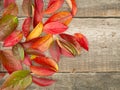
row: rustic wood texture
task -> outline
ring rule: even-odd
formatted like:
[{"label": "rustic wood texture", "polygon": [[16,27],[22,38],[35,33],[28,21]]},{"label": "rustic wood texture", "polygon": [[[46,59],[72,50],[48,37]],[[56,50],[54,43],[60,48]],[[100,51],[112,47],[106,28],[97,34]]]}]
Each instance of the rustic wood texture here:
[{"label": "rustic wood texture", "polygon": [[[84,51],[80,52],[83,53],[79,56],[75,58],[70,58],[62,57],[59,65],[60,67],[59,73],[60,72],[109,72],[120,71],[120,34],[119,30],[120,26],[120,19],[113,19],[115,18],[109,19],[84,19],[75,18],[69,26],[70,26],[68,31],[66,32],[72,34],[76,32],[80,32],[84,34],[88,38],[90,47],[90,51],[88,52]],[[25,18],[20,18],[19,20],[19,24],[18,28],[20,31],[22,23],[24,19]],[[2,71],[3,69],[1,68],[0,70]]]},{"label": "rustic wood texture", "polygon": [[[33,84],[26,90],[120,90],[120,30],[119,32],[120,26],[120,0],[76,0],[78,7],[78,12],[76,16],[73,20],[71,24],[69,25],[69,29],[66,33],[72,34],[76,32],[81,32],[88,38],[90,49],[89,53],[84,50],[82,51],[80,56],[73,58],[71,58],[61,57],[61,60],[59,64],[59,72],[52,76],[53,80],[54,79],[58,81],[53,85],[45,88],[37,86],[38,85]],[[18,29],[21,30],[21,26],[25,17],[26,17],[23,12],[21,7],[22,3],[22,0],[16,0],[17,3],[19,8],[19,16],[18,14],[19,20],[19,24]],[[66,10],[70,10],[69,9],[66,3],[62,6],[64,7],[58,11]],[[0,72],[5,72],[5,71],[1,65],[0,66]],[[2,9],[2,4],[3,0],[0,0],[0,10]],[[6,76],[0,82],[0,86],[3,82],[7,77],[8,76]],[[44,0],[46,5],[49,0]],[[2,43],[0,43],[0,49],[2,49]],[[1,13],[0,11],[0,16],[1,16],[2,11]]]},{"label": "rustic wood texture", "polygon": [[[57,80],[57,82],[51,86],[45,87],[41,87],[35,84],[33,84],[26,90],[119,90],[120,88],[120,73],[58,73],[56,74],[52,77],[52,78],[56,80]],[[0,82],[1,85],[5,78],[7,77],[4,77]]]}]

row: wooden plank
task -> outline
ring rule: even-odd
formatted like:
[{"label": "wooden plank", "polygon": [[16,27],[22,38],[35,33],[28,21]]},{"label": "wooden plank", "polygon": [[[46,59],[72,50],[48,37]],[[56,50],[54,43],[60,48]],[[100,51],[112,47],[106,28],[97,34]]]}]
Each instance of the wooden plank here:
[{"label": "wooden plank", "polygon": [[[76,16],[77,17],[120,17],[120,0],[76,0],[78,8],[78,12]],[[21,16],[25,16],[22,10],[21,4],[22,6],[22,0],[16,0],[17,3],[19,8],[19,17]],[[63,8],[58,11],[69,10],[69,8],[66,3],[64,3]],[[45,0],[45,6],[47,6],[47,2],[50,0]],[[2,3],[3,0],[1,0]],[[1,11],[0,15],[2,13]]]},{"label": "wooden plank", "polygon": [[[58,81],[54,84],[50,86],[46,87],[41,87],[37,85],[33,84],[26,90],[119,90],[120,88],[120,73],[58,73],[52,76],[52,78]],[[5,77],[0,81],[0,86],[4,80],[7,77]]]},{"label": "wooden plank", "polygon": [[[79,32],[83,33],[88,38],[90,47],[90,51],[88,52],[84,51],[83,50],[81,55],[75,58],[69,58],[61,57],[61,60],[59,64],[59,72],[116,72],[114,71],[119,72],[120,70],[120,31],[119,33],[120,25],[120,19],[110,18],[112,19],[89,19],[84,18],[84,19],[75,18],[71,24],[69,30],[66,32],[72,34],[72,33]],[[22,23],[24,18],[20,18],[18,29],[20,30],[21,28]],[[3,69],[4,68],[0,67],[0,71],[3,71]]]}]

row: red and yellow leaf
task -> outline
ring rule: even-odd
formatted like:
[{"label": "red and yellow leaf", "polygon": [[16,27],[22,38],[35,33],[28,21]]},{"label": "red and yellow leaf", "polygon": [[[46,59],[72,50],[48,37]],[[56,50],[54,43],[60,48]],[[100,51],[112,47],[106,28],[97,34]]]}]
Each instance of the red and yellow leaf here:
[{"label": "red and yellow leaf", "polygon": [[23,63],[28,66],[31,66],[32,64],[31,60],[30,59],[29,55],[25,54],[25,57]]},{"label": "red and yellow leaf", "polygon": [[18,5],[17,7],[16,3],[12,3],[8,5],[9,6],[5,8],[3,13],[2,16],[8,15],[8,14],[12,15],[17,16],[18,12]]},{"label": "red and yellow leaf", "polygon": [[78,53],[79,54],[80,54],[81,48],[81,47],[74,36],[67,34],[63,33],[58,35],[60,36],[60,37],[65,40],[69,42],[74,45]]},{"label": "red and yellow leaf", "polygon": [[34,74],[42,76],[50,76],[54,74],[55,72],[55,71],[49,68],[44,67],[40,66],[30,66],[30,69]]},{"label": "red and yellow leaf", "polygon": [[18,18],[12,15],[6,15],[1,18],[0,19],[0,41],[4,40],[7,36],[11,34],[16,28],[18,24]]},{"label": "red and yellow leaf", "polygon": [[34,17],[33,24],[34,28],[39,22],[42,22],[43,14],[43,7],[44,5],[43,0],[34,0],[35,5],[34,10]]},{"label": "red and yellow leaf", "polygon": [[43,29],[45,33],[52,34],[59,34],[67,30],[69,28],[67,26],[59,22],[52,22],[45,24]]},{"label": "red and yellow leaf", "polygon": [[3,50],[5,51],[0,51],[0,60],[5,69],[9,72],[7,73],[11,73],[18,70],[22,70],[22,66],[19,59],[18,61],[13,54],[12,51],[13,50]]},{"label": "red and yellow leaf", "polygon": [[27,37],[27,41],[28,41],[35,38],[39,37],[42,32],[43,28],[43,25],[41,21],[37,26],[36,24],[36,26],[32,31]]},{"label": "red and yellow leaf", "polygon": [[50,67],[52,69],[56,71],[58,71],[58,66],[56,62],[52,59],[44,56],[42,55],[40,55],[38,56],[32,60],[44,66]]},{"label": "red and yellow leaf", "polygon": [[45,23],[46,24],[50,22],[60,22],[64,24],[64,25],[68,25],[71,21],[72,20],[72,16],[70,12],[64,11],[60,12],[59,12],[51,16]]},{"label": "red and yellow leaf", "polygon": [[87,38],[82,34],[80,33],[75,33],[74,35],[76,39],[81,46],[82,47],[88,51],[89,49]]},{"label": "red and yellow leaf", "polygon": [[58,45],[56,41],[54,41],[50,47],[49,51],[50,53],[50,54],[55,61],[56,59],[56,62],[59,62],[61,53],[60,47]]},{"label": "red and yellow leaf", "polygon": [[9,4],[14,3],[15,3],[15,0],[3,0],[4,2],[4,7],[6,8]]},{"label": "red and yellow leaf", "polygon": [[62,7],[64,0],[50,0],[47,8],[44,12],[45,14],[49,14],[53,13],[59,9],[61,7]]},{"label": "red and yellow leaf", "polygon": [[15,30],[14,32],[10,34],[7,38],[5,38],[4,42],[4,46],[7,47],[16,45],[19,41],[20,42],[23,36],[22,32],[18,30]]},{"label": "red and yellow leaf", "polygon": [[72,15],[75,16],[77,12],[77,9],[76,0],[66,0],[66,1],[68,4],[71,10]]},{"label": "red and yellow leaf", "polygon": [[25,37],[27,37],[30,31],[30,29],[32,18],[29,17],[25,19],[22,26],[22,31]]},{"label": "red and yellow leaf", "polygon": [[53,36],[51,34],[47,34],[47,35],[41,38],[34,43],[32,44],[31,48],[40,50],[42,52],[46,51],[50,46],[53,41]]},{"label": "red and yellow leaf", "polygon": [[40,86],[44,86],[42,87],[51,85],[56,82],[55,80],[43,78],[38,78],[34,76],[33,77],[33,82]]}]

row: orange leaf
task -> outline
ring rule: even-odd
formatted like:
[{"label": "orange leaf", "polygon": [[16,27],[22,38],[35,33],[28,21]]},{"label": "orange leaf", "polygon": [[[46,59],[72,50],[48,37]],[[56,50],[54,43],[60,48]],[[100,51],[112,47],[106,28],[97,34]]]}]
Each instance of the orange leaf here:
[{"label": "orange leaf", "polygon": [[30,31],[30,29],[32,18],[29,17],[25,19],[22,26],[22,31],[25,37],[27,37]]},{"label": "orange leaf", "polygon": [[34,74],[42,76],[50,76],[54,74],[55,72],[55,71],[49,68],[38,66],[30,66],[30,69]]},{"label": "orange leaf", "polygon": [[82,47],[88,51],[89,49],[87,38],[82,34],[80,33],[75,33],[75,35],[74,35],[76,39],[81,46]]},{"label": "orange leaf", "polygon": [[62,7],[64,0],[50,0],[47,8],[44,13],[46,14],[50,14],[53,13],[61,7]]},{"label": "orange leaf", "polygon": [[72,18],[72,17],[71,13],[66,11],[61,11],[63,12],[59,12],[51,16],[45,23],[45,24],[51,22],[60,22],[66,25],[67,25],[71,22]]},{"label": "orange leaf", "polygon": [[16,30],[10,34],[7,38],[5,38],[4,42],[4,46],[9,47],[9,46],[13,46],[19,42],[20,42],[23,36],[22,32],[17,30]]},{"label": "orange leaf", "polygon": [[50,47],[49,51],[52,57],[52,58],[56,60],[56,62],[59,62],[60,57],[61,53],[60,48],[55,40]]},{"label": "orange leaf", "polygon": [[72,15],[75,16],[77,12],[77,9],[76,0],[66,0],[66,1],[68,4],[71,10]]},{"label": "orange leaf", "polygon": [[27,37],[27,41],[28,41],[35,38],[39,37],[42,32],[43,28],[43,25],[41,21],[32,31]]},{"label": "orange leaf", "polygon": [[46,51],[50,46],[53,41],[53,36],[49,34],[41,38],[34,43],[32,44],[31,48],[40,50],[42,52]]},{"label": "orange leaf", "polygon": [[63,32],[67,30],[69,28],[67,26],[59,22],[52,22],[48,23],[45,25],[43,30],[45,30],[43,31],[49,34],[58,34]]},{"label": "orange leaf", "polygon": [[5,8],[2,16],[8,15],[8,14],[12,15],[17,16],[18,12],[18,5],[17,7],[16,3],[12,3],[10,4]]},{"label": "orange leaf", "polygon": [[11,73],[18,70],[22,70],[22,66],[20,62],[20,60],[16,60],[16,59],[13,55],[12,50],[3,50],[5,51],[0,51],[0,60],[5,69],[9,72],[7,73]]},{"label": "orange leaf", "polygon": [[56,71],[58,71],[58,66],[56,62],[52,59],[44,56],[42,55],[37,56],[34,60],[33,58],[33,60],[38,63],[44,66],[52,67],[50,68]]},{"label": "orange leaf", "polygon": [[43,78],[38,78],[34,76],[33,77],[33,82],[40,86],[47,86],[51,85],[56,82],[55,80]]}]

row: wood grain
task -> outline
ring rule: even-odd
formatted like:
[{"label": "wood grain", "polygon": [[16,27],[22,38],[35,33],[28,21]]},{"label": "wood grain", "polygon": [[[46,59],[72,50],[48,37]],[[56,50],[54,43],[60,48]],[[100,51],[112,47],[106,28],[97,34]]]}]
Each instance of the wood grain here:
[{"label": "wood grain", "polygon": [[[45,87],[40,87],[37,85],[33,84],[26,90],[119,90],[120,88],[120,73],[57,73],[51,77],[56,80],[57,80],[57,82],[51,86]],[[0,81],[0,86],[4,80],[7,76],[6,76]]]},{"label": "wood grain", "polygon": [[[77,17],[120,17],[120,0],[76,0],[78,8],[78,12],[76,16]],[[24,0],[16,0],[17,5],[18,3],[19,11],[19,17],[23,16],[21,17],[24,17],[25,16],[22,10],[22,1]],[[64,3],[63,8],[58,11],[62,11],[69,10],[69,8],[66,3]],[[47,6],[47,2],[50,0],[45,0],[45,6]],[[0,0],[1,3],[3,0]],[[1,11],[0,14],[2,13]]]},{"label": "wood grain", "polygon": [[[82,19],[74,18],[71,24],[70,25],[69,29],[67,32],[67,33],[72,34],[76,32],[80,32],[84,34],[88,38],[90,47],[90,51],[88,52],[84,51],[80,52],[83,53],[79,56],[74,58],[71,58],[61,57],[61,60],[59,64],[59,72],[119,72],[120,70],[120,30],[119,32],[120,26],[120,19],[110,18],[112,19],[91,19],[86,18]],[[20,31],[22,23],[24,18],[20,18],[19,20],[19,24],[18,28]],[[0,70],[3,71],[3,69],[1,66]]]}]

